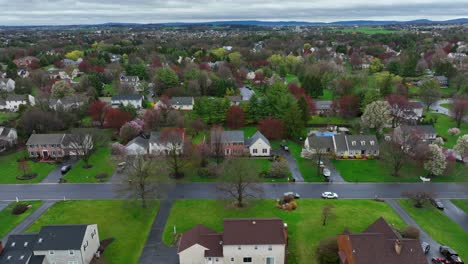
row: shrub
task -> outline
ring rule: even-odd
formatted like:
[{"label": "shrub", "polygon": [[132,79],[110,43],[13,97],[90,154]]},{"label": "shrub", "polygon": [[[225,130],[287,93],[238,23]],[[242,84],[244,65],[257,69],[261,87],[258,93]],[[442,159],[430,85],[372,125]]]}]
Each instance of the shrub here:
[{"label": "shrub", "polygon": [[268,177],[275,178],[283,178],[287,177],[289,172],[289,168],[287,162],[284,160],[282,161],[273,162],[273,163],[268,174]]},{"label": "shrub", "polygon": [[417,239],[419,239],[420,233],[419,229],[413,226],[409,226],[405,228],[402,235],[403,235],[404,238]]},{"label": "shrub", "polygon": [[39,175],[36,173],[29,173],[24,175],[18,176],[15,178],[18,180],[30,180],[35,178]]},{"label": "shrub", "polygon": [[19,203],[17,204],[16,204],[12,211],[12,214],[17,215],[23,214],[24,212],[28,210],[29,206],[27,204],[23,203]]},{"label": "shrub", "polygon": [[359,154],[354,157],[357,159],[362,159],[362,155]]},{"label": "shrub", "polygon": [[316,252],[318,263],[325,264],[333,264],[338,263],[339,259],[338,252],[338,248],[337,239],[334,237],[330,238],[327,238],[320,241],[319,245],[316,250]]},{"label": "shrub", "polygon": [[104,173],[100,173],[102,174],[98,174],[94,177],[97,179],[106,179],[108,176],[108,174]]}]

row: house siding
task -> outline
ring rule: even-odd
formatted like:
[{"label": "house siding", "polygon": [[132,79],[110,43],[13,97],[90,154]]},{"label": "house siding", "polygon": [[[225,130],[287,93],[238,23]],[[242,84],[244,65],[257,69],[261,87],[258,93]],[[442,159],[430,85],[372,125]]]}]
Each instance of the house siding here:
[{"label": "house siding", "polygon": [[[251,156],[266,157],[271,155],[271,148],[267,143],[260,139],[259,139],[250,146],[249,147],[249,152]],[[265,150],[266,152],[263,151]]]},{"label": "house siding", "polygon": [[[252,263],[255,264],[257,263],[262,264],[266,263],[267,257],[273,257],[275,264],[285,264],[285,245],[227,245],[223,246],[224,257],[225,263],[236,264],[244,264],[244,258],[248,257],[252,258]],[[268,249],[271,246],[271,250]],[[233,257],[234,261],[231,261]],[[257,249],[254,248],[257,247]]]},{"label": "house siding", "polygon": [[205,264],[206,262],[205,255],[204,257],[206,248],[198,244],[196,244],[191,247],[186,249],[183,251],[179,253],[179,258],[180,264]]}]

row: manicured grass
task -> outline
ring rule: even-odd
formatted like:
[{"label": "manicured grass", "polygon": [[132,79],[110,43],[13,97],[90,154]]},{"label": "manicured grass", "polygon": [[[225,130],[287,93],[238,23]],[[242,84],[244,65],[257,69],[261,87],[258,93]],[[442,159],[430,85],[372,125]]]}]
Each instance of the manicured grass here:
[{"label": "manicured grass", "polygon": [[[163,242],[169,245],[173,243],[173,230],[175,226],[178,233],[184,232],[198,224],[202,224],[217,231],[222,231],[224,218],[244,218],[255,217],[259,218],[272,217],[278,217],[288,224],[289,248],[288,264],[305,263],[315,263],[315,249],[321,239],[338,235],[348,228],[353,232],[360,232],[382,215],[389,222],[399,228],[404,228],[404,223],[387,204],[368,200],[339,200],[329,201],[325,200],[301,199],[298,203],[298,210],[290,212],[283,211],[276,208],[274,200],[253,200],[248,207],[243,209],[233,208],[224,201],[214,200],[179,200],[174,203],[163,234]],[[325,204],[332,204],[336,207],[333,210],[334,216],[325,227],[321,222],[321,210]],[[352,215],[352,221],[349,220]]]},{"label": "manicured grass", "polygon": [[318,96],[318,100],[333,100],[333,92],[329,89],[324,89],[323,91],[323,95],[319,97]]},{"label": "manicured grass", "polygon": [[448,109],[451,109],[452,104],[448,103],[444,104],[440,104],[440,106]]},{"label": "manicured grass", "polygon": [[240,129],[244,131],[244,136],[245,138],[249,138],[253,136],[257,131],[258,130],[257,127],[251,126],[247,126]]},{"label": "manicured grass", "polygon": [[10,204],[1,211],[0,212],[0,238],[4,237],[7,233],[11,231],[14,227],[20,223],[31,214],[39,207],[42,205],[42,201],[23,201],[20,203],[24,203],[32,206],[33,207],[27,210],[27,211],[20,215],[15,215],[11,213],[13,209],[17,203],[15,202],[10,203]]},{"label": "manicured grass", "polygon": [[[419,176],[426,176],[427,172],[422,168],[416,164],[411,163],[406,165],[401,169],[399,178],[391,175],[392,171],[391,164],[381,160],[332,160],[333,164],[347,182],[421,182]],[[431,181],[436,182],[468,182],[468,178],[465,174],[466,167],[463,164],[457,163],[453,172],[448,175],[440,176],[432,178]]]},{"label": "manicured grass", "polygon": [[324,125],[343,125],[347,126],[351,125],[351,124],[354,119],[347,119],[340,117],[326,117],[316,116],[312,116],[310,120],[308,122],[309,125],[317,124]]},{"label": "manicured grass", "polygon": [[117,92],[115,88],[114,84],[106,84],[104,87],[103,91],[102,92],[104,96],[112,96],[117,94]]},{"label": "manicured grass", "polygon": [[300,82],[297,76],[292,74],[287,74],[285,78],[285,82],[288,84],[295,83],[300,84]]},{"label": "manicured grass", "polygon": [[18,115],[17,113],[1,112],[0,113],[0,124],[3,124],[15,119],[19,116]]},{"label": "manicured grass", "polygon": [[18,164],[17,160],[23,158],[27,155],[26,151],[20,151],[4,156],[0,156],[0,166],[1,170],[0,177],[0,184],[22,184],[37,183],[43,180],[56,166],[55,164],[44,163],[29,161],[27,163],[30,169],[27,173],[36,173],[38,174],[36,178],[29,180],[17,180],[16,177],[24,174],[18,167],[19,163]]},{"label": "manicured grass", "polygon": [[91,201],[62,201],[55,204],[34,223],[26,232],[37,232],[43,225],[64,224],[98,224],[99,238],[101,240],[112,237],[116,240],[110,244],[103,255],[108,264],[118,264],[137,263],[142,251],[150,230],[152,224],[159,207],[159,201],[151,201],[145,210],[140,205],[127,201],[108,201],[95,200]]},{"label": "manicured grass", "polygon": [[446,216],[443,212],[428,204],[422,208],[416,208],[410,200],[399,200],[400,204],[421,227],[423,229],[434,239],[440,243],[450,246],[459,254],[462,259],[468,259],[468,237],[468,232],[465,232],[461,227]]},{"label": "manicured grass", "polygon": [[192,137],[192,142],[193,144],[197,144],[202,143],[205,139],[205,142],[208,142],[209,138],[209,132],[207,131],[203,131]]},{"label": "manicured grass", "polygon": [[94,152],[89,159],[89,164],[93,166],[88,169],[82,167],[86,164],[81,160],[76,163],[70,171],[63,177],[68,181],[66,182],[75,183],[99,182],[102,180],[96,179],[95,175],[106,173],[108,176],[104,181],[108,180],[114,172],[116,165],[114,161],[112,161],[110,147],[101,147]]},{"label": "manicured grass", "polygon": [[463,199],[458,200],[452,199],[454,200],[451,200],[453,204],[454,204],[459,208],[463,210],[464,212],[468,214],[468,199],[465,199],[461,200]]},{"label": "manicured grass", "polygon": [[458,135],[451,135],[448,133],[448,129],[456,127],[456,123],[453,119],[453,118],[442,114],[432,113],[427,113],[426,115],[426,119],[437,118],[437,122],[434,124],[434,128],[435,128],[438,135],[443,137],[445,142],[446,141],[444,146],[448,148],[452,148],[456,143],[459,136],[466,134],[468,134],[468,123],[466,122],[462,122],[460,129],[461,133]]}]

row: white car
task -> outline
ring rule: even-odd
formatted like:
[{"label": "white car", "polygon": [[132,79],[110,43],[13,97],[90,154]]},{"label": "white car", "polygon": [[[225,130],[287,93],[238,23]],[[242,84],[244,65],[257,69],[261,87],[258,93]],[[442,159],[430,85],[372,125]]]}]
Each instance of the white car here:
[{"label": "white car", "polygon": [[323,197],[321,198],[330,199],[337,199],[339,197],[337,193],[329,192],[323,192],[321,196]]},{"label": "white car", "polygon": [[294,192],[287,192],[282,195],[287,196],[292,196],[296,199],[300,199],[300,195],[298,193]]}]

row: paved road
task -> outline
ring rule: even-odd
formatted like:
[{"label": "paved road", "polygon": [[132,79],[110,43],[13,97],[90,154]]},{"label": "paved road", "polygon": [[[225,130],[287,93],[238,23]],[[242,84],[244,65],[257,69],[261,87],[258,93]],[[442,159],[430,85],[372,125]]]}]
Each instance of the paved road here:
[{"label": "paved road", "polygon": [[[276,198],[286,191],[294,191],[299,193],[303,198],[318,198],[322,192],[327,191],[337,192],[343,198],[373,198],[377,195],[382,198],[401,198],[403,192],[416,191],[422,190],[432,192],[440,199],[468,199],[468,183],[263,183],[259,185],[264,189],[263,198]],[[84,184],[69,184],[24,184],[0,185],[0,201],[15,201],[17,196],[20,200],[54,200],[73,199],[126,199],[118,190],[122,188],[120,184],[112,183]],[[215,183],[179,183],[174,185],[168,193],[168,198],[173,199],[177,199],[204,198],[208,199],[225,198],[224,194],[219,192]]]},{"label": "paved road", "polygon": [[58,183],[60,178],[62,177],[61,168],[66,165],[71,165],[73,166],[79,160],[67,160],[57,165],[57,166],[54,170],[50,172],[46,178],[45,177],[42,183]]},{"label": "paved road", "polygon": [[387,204],[398,214],[407,225],[417,227],[420,231],[420,240],[429,243],[430,247],[430,251],[427,255],[428,264],[429,263],[431,263],[431,258],[434,257],[438,257],[439,255],[438,251],[440,244],[431,238],[416,222],[400,205],[397,200],[393,199],[386,199]]},{"label": "paved road", "polygon": [[290,152],[282,150],[277,150],[273,151],[274,156],[275,155],[278,155],[285,158],[287,160],[289,169],[292,175],[296,182],[304,182],[304,179],[299,169],[296,161]]},{"label": "paved road", "polygon": [[31,214],[26,218],[7,234],[2,238],[2,241],[5,246],[6,242],[6,241],[9,235],[14,234],[21,234],[36,220],[52,206],[55,202],[56,201],[45,201],[44,203]]},{"label": "paved road", "polygon": [[444,205],[444,213],[461,227],[467,232],[468,232],[468,214],[467,214],[462,210],[456,206],[449,200],[441,200]]},{"label": "paved road", "polygon": [[175,247],[169,247],[163,244],[162,240],[162,236],[164,228],[166,224],[168,216],[169,216],[173,201],[170,200],[163,201],[155,219],[141,256],[139,262],[141,264],[165,263],[167,264],[174,263],[178,263],[178,258],[177,251]]}]

